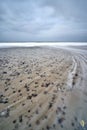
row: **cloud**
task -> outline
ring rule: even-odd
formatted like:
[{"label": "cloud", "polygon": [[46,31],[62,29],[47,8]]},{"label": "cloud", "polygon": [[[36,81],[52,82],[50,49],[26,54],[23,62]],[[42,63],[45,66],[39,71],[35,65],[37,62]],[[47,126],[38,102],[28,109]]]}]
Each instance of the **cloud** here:
[{"label": "cloud", "polygon": [[[86,4],[87,6],[87,1],[86,0],[82,1],[84,0],[65,0],[67,1],[63,0],[54,0],[56,1],[50,0],[44,0],[42,6],[52,6],[50,7],[54,8],[55,12],[55,15],[62,16],[65,18],[69,18],[70,19],[71,18],[72,20],[72,18],[76,20],[86,20],[87,22],[87,15],[86,14],[87,8]],[[83,19],[80,19],[81,18]]]},{"label": "cloud", "polygon": [[4,1],[0,1],[1,2],[0,7],[0,42],[6,41],[10,42],[8,41],[87,41],[87,37],[86,39],[87,33],[87,17],[86,13],[87,11],[86,4],[87,6],[87,1],[85,0],[66,0],[66,2],[63,0],[36,0],[25,0],[27,1],[21,0],[2,0]]}]

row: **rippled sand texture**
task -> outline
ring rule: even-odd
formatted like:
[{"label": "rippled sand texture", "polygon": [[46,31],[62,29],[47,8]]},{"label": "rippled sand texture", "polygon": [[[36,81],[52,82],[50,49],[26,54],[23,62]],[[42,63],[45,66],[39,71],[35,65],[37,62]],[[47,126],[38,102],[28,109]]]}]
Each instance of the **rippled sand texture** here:
[{"label": "rippled sand texture", "polygon": [[76,48],[63,48],[41,47],[33,47],[29,48],[14,48],[0,49],[0,130],[79,130],[79,123],[82,119],[87,123],[87,51]]}]

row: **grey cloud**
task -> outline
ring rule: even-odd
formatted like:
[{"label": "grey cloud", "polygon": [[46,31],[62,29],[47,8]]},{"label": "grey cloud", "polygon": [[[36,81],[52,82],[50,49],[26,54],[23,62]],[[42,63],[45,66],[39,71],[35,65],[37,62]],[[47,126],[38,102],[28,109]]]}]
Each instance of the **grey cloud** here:
[{"label": "grey cloud", "polygon": [[45,41],[75,41],[73,40],[80,41],[87,41],[86,34],[87,36],[87,17],[86,13],[87,11],[86,4],[87,6],[87,2],[86,0],[82,1],[84,0],[53,0],[29,0],[23,1],[25,0],[2,0],[4,1],[0,1],[1,2],[0,7],[0,41]]},{"label": "grey cloud", "polygon": [[87,8],[87,0],[82,1],[84,0],[65,0],[67,1],[63,0],[53,0],[55,1],[51,0],[44,0],[42,4],[42,6],[50,6],[54,8],[56,16],[57,14],[60,15],[61,15],[65,17],[69,17],[72,18],[72,17],[76,19],[80,19],[81,20],[80,18],[82,18],[82,20],[87,20],[87,14],[86,16]]}]

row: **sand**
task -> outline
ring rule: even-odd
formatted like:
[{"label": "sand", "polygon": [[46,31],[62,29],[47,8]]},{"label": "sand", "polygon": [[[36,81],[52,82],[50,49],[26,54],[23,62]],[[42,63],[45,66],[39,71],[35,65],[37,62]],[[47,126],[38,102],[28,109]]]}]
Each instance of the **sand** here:
[{"label": "sand", "polygon": [[82,49],[66,47],[32,47],[28,48],[4,48],[0,49],[0,130],[80,130],[80,121],[83,120],[87,123],[87,53],[86,49]]}]

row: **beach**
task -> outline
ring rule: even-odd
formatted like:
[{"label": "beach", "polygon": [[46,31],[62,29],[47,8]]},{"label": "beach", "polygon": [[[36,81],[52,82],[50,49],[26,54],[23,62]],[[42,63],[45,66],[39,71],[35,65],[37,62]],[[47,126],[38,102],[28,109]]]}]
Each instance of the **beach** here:
[{"label": "beach", "polygon": [[79,130],[80,122],[82,119],[87,124],[87,50],[83,48],[79,47],[62,47],[42,46],[42,47],[39,46],[35,47],[26,47],[0,48],[0,130]]}]

